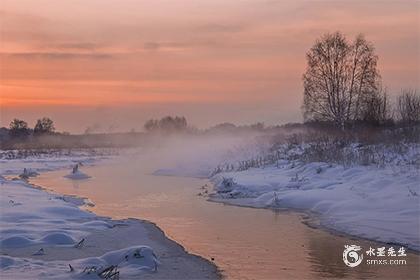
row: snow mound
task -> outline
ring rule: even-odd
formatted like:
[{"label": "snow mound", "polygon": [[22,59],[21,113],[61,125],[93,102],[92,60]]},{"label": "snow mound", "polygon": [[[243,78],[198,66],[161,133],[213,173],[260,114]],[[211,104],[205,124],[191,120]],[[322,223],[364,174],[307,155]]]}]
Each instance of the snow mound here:
[{"label": "snow mound", "polygon": [[78,170],[77,171],[73,173],[73,172],[69,174],[64,176],[66,178],[74,180],[81,180],[90,178],[92,177]]},{"label": "snow mound", "polygon": [[82,224],[83,227],[87,227],[95,229],[100,229],[111,228],[114,226],[104,221],[98,220],[96,221],[91,221],[83,223]]},{"label": "snow mound", "polygon": [[102,269],[111,266],[117,266],[121,270],[130,271],[129,275],[130,274],[138,272],[139,270],[143,270],[156,271],[159,263],[157,258],[154,252],[150,247],[146,246],[135,246],[123,249],[109,252],[100,257],[96,258],[90,258],[84,259],[75,264],[80,267],[95,266],[99,269]]},{"label": "snow mound", "polygon": [[51,233],[53,234],[49,234],[42,238],[41,241],[48,244],[63,245],[72,245],[76,243],[76,242],[70,235],[63,233]]},{"label": "snow mound", "polygon": [[12,266],[15,262],[13,258],[5,256],[0,256],[0,268],[4,269],[5,268]]},{"label": "snow mound", "polygon": [[142,271],[149,272],[156,272],[159,264],[160,264],[153,250],[147,246],[134,246],[127,248],[109,252],[99,257],[93,257],[68,261],[57,261],[47,262],[39,260],[29,259],[23,259],[6,256],[0,256],[0,267],[2,270],[2,274],[5,278],[9,276],[14,279],[118,279],[117,275],[122,278],[131,277],[138,279],[139,275]]},{"label": "snow mound", "polygon": [[[114,230],[114,222],[110,219],[98,217],[92,213],[83,210],[78,207],[86,203],[85,199],[72,196],[58,196],[33,187],[24,180],[8,180],[0,177],[0,247],[5,255],[0,255],[0,278],[9,279],[115,279],[111,276],[138,277],[143,271],[156,272],[159,263],[154,251],[149,246],[134,246],[108,252],[99,257],[77,258],[70,260],[48,261],[38,260],[40,256],[49,255],[50,250],[46,249],[58,247],[65,251],[80,250],[81,246],[77,246],[87,240],[92,242],[89,236],[93,232]],[[32,258],[19,258],[6,255],[17,250],[29,250]],[[77,169],[76,174],[81,173]]]},{"label": "snow mound", "polygon": [[69,235],[65,233],[52,233],[45,236],[39,239],[32,239],[25,236],[19,235],[14,235],[10,237],[0,240],[0,247],[5,248],[18,248],[30,246],[39,244],[60,245],[73,245],[77,242]]},{"label": "snow mound", "polygon": [[94,222],[98,219],[94,214],[84,211],[78,208],[79,203],[74,204],[72,199],[68,202],[53,195],[32,187],[28,184],[22,181],[12,181],[4,180],[0,186],[1,193],[0,198],[0,240],[0,244],[2,248],[14,248],[31,246],[37,244],[64,245],[74,244],[76,240],[80,240],[85,236],[95,227],[83,224],[89,222]]},{"label": "snow mound", "polygon": [[8,238],[6,238],[0,241],[0,247],[5,248],[10,247],[8,248],[13,248],[24,247],[36,244],[37,242],[28,238],[24,236],[12,236]]},{"label": "snow mound", "polygon": [[420,250],[420,174],[414,170],[401,170],[391,166],[384,168],[379,168],[367,166],[356,166],[345,168],[343,166],[317,162],[305,164],[293,161],[284,162],[263,168],[253,168],[243,171],[221,173],[210,178],[215,186],[215,193],[210,196],[211,200],[224,202],[237,205],[266,208],[290,208],[306,210],[319,214],[322,226],[360,237],[385,242],[401,244],[415,250]]},{"label": "snow mound", "polygon": [[22,173],[18,176],[23,179],[27,179],[31,177],[35,177],[39,175],[39,173],[31,169],[24,168],[23,173]]}]

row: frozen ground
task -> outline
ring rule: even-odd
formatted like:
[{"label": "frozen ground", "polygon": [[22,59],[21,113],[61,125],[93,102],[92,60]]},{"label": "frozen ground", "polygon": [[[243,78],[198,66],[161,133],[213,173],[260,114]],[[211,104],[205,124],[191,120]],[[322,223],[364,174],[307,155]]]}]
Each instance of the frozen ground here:
[{"label": "frozen ground", "polygon": [[31,153],[23,154],[22,152],[14,151],[7,151],[9,152],[0,151],[0,167],[1,175],[5,176],[10,175],[17,175],[23,173],[23,168],[35,172],[42,172],[55,170],[65,168],[71,169],[75,164],[80,163],[84,165],[90,165],[112,158],[114,153],[109,151],[100,153],[88,150],[78,150],[76,151],[63,152],[51,151],[45,151],[45,153]]},{"label": "frozen ground", "polygon": [[[119,274],[120,279],[131,279],[140,277],[147,279],[176,279],[219,278],[216,267],[203,259],[189,254],[179,245],[165,237],[164,233],[151,223],[132,219],[120,221],[100,217],[79,208],[86,201],[76,197],[56,195],[33,187],[21,179],[8,180],[1,176],[0,181],[0,279],[99,279]],[[1,169],[3,175],[22,174],[23,167],[27,168],[27,174],[35,175],[39,172],[72,166],[76,163],[92,164],[96,159],[88,155],[75,157],[55,158],[34,158],[2,160]]]},{"label": "frozen ground", "polygon": [[275,164],[261,168],[253,168],[243,171],[219,173],[211,178],[215,186],[215,193],[211,196],[212,200],[238,205],[265,208],[290,208],[308,210],[319,215],[321,224],[326,227],[359,237],[385,242],[403,244],[415,250],[420,251],[420,178],[418,169],[390,166],[382,168],[370,166],[360,166],[344,167],[339,165],[315,162],[303,164],[298,161],[280,160]]}]

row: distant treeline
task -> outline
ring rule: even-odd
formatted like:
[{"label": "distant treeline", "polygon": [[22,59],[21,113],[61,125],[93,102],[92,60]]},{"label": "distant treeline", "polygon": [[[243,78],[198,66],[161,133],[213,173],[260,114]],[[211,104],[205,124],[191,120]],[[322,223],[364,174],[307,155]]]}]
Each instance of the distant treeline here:
[{"label": "distant treeline", "polygon": [[79,148],[108,148],[131,147],[142,145],[145,140],[144,133],[138,132],[116,133],[81,134],[77,135],[73,135],[65,133],[57,133],[41,135],[30,135],[24,138],[20,138],[10,137],[9,129],[5,128],[0,128],[0,149],[5,150],[9,150],[16,149],[20,150],[25,149],[56,149]]},{"label": "distant treeline", "polygon": [[29,127],[27,122],[23,120],[17,119],[12,120],[8,128],[4,127],[0,128],[0,149],[4,150],[19,149],[17,150],[28,149],[52,149],[75,148],[111,147],[128,147],[137,145],[142,143],[144,133],[132,133],[92,134],[72,135],[67,132],[57,132],[55,128],[54,123],[50,118],[45,117],[37,120],[33,128]]},{"label": "distant treeline", "polygon": [[190,130],[190,131],[195,129],[194,128],[188,127],[187,121],[185,117],[181,117],[177,116],[173,117],[171,116],[167,116],[160,119],[161,120],[152,119],[148,120],[144,125],[144,127],[145,131],[150,132],[162,132],[167,133],[180,132],[184,132]]},{"label": "distant treeline", "polygon": [[420,137],[420,123],[416,121],[410,121],[394,120],[380,124],[363,121],[351,122],[344,131],[332,121],[319,121],[313,120],[302,123],[289,123],[282,125],[267,126],[262,123],[258,123],[247,125],[236,125],[228,122],[215,125],[207,129],[198,129],[188,124],[186,118],[177,116],[167,116],[160,119],[152,119],[145,122],[144,127],[145,132],[134,132],[83,134],[73,135],[69,133],[62,133],[55,131],[54,122],[48,118],[43,118],[38,121],[34,128],[29,128],[26,122],[16,119],[11,122],[9,128],[0,127],[0,149],[5,150],[16,149],[20,150],[29,149],[53,149],[76,148],[105,148],[136,147],[152,143],[158,143],[158,139],[166,139],[165,136],[174,135],[197,136],[218,135],[243,135],[243,137],[250,137],[250,135],[274,135],[278,137],[295,134],[313,132],[322,133],[326,135],[339,135],[343,134],[350,135],[368,135],[374,137],[381,135],[383,131],[395,131],[405,139],[418,142]]},{"label": "distant treeline", "polygon": [[222,123],[208,129],[201,130],[189,125],[185,117],[181,116],[166,116],[160,119],[151,119],[145,122],[144,127],[144,132],[136,132],[132,129],[130,132],[110,133],[89,133],[73,135],[67,132],[57,132],[55,128],[53,120],[49,118],[43,118],[38,120],[33,128],[29,127],[27,122],[23,120],[17,119],[12,120],[8,128],[4,127],[0,128],[0,149],[6,150],[15,149],[43,149],[80,148],[121,147],[137,147],[154,141],[158,138],[167,135],[183,134],[188,135],[224,134],[229,133],[247,133],[251,131],[264,131],[265,127],[262,123],[238,126],[230,123]]}]

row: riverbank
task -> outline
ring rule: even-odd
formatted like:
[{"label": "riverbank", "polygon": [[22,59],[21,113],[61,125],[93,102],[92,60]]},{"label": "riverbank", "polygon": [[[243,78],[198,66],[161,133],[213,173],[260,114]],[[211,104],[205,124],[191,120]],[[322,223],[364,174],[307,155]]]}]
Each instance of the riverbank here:
[{"label": "riverbank", "polygon": [[420,179],[418,170],[395,166],[389,166],[382,168],[363,166],[344,167],[340,165],[314,162],[306,164],[284,160],[263,168],[252,168],[244,171],[226,172],[215,175],[211,179],[215,186],[215,192],[210,196],[210,200],[234,205],[276,209],[294,209],[308,211],[318,215],[322,227],[361,238],[380,242],[405,246],[416,251],[420,251],[420,223],[418,218],[420,214],[420,187],[418,183]]},{"label": "riverbank", "polygon": [[[89,209],[98,216],[112,217],[117,220],[132,221],[131,217],[152,221],[165,231],[166,235],[180,243],[189,251],[213,261],[223,272],[223,276],[229,279],[310,279],[318,278],[369,279],[417,279],[419,274],[418,267],[418,255],[408,253],[405,259],[406,265],[385,267],[363,264],[355,268],[349,268],[342,261],[343,247],[349,244],[358,244],[364,248],[385,246],[384,244],[343,235],[331,234],[323,228],[306,226],[307,219],[295,211],[274,211],[245,207],[228,206],[220,203],[209,202],[206,195],[212,190],[208,181],[189,177],[154,176],[152,171],[160,168],[170,170],[161,160],[152,165],[153,159],[143,152],[129,156],[119,156],[106,162],[84,163],[80,170],[92,178],[84,180],[71,180],[65,177],[71,169],[61,167],[55,171],[43,172],[38,176],[28,179],[31,183],[42,186],[65,199],[77,203],[71,195],[90,198],[97,205]],[[156,277],[152,272],[142,272],[142,277]],[[66,271],[70,268],[62,262],[62,271]],[[157,255],[156,245],[149,245]],[[70,166],[78,161],[63,163]]]},{"label": "riverbank", "polygon": [[[0,274],[2,279],[86,279],[97,279],[104,273],[118,273],[121,279],[141,278],[146,279],[220,279],[221,275],[214,264],[200,257],[187,253],[182,246],[171,240],[153,223],[136,219],[114,220],[104,217],[99,217],[88,211],[80,209],[80,205],[86,207],[84,200],[76,197],[59,195],[36,188],[22,180],[8,180],[1,176],[0,181],[1,203],[1,215],[0,219],[1,239]],[[31,171],[37,171],[68,166],[76,162],[92,163],[94,159],[90,158],[68,158],[54,161],[54,165],[46,160],[26,160],[26,164],[21,161],[20,170],[28,164],[32,167]],[[9,177],[18,169],[19,163],[15,161],[2,166],[2,172],[6,171]]]}]

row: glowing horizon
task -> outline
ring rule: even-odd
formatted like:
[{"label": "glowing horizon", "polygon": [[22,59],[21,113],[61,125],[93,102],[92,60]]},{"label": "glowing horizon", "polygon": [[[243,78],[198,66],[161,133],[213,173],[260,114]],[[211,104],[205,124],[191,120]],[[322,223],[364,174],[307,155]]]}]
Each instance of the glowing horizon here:
[{"label": "glowing horizon", "polygon": [[316,39],[326,32],[342,31],[351,41],[357,33],[363,33],[375,46],[384,85],[392,95],[407,87],[420,89],[420,28],[420,2],[414,1],[341,2],[325,1],[197,1],[193,0],[173,1],[79,1],[59,2],[51,0],[31,1],[15,1],[3,0],[0,8],[1,34],[0,56],[1,126],[7,126],[11,119],[17,117],[32,123],[39,117],[50,116],[60,131],[82,132],[86,127],[104,122],[123,131],[132,128],[139,130],[146,119],[170,114],[183,115],[194,125],[204,127],[225,121],[237,123],[263,122],[273,124],[301,120],[302,83],[301,78],[305,68],[305,54]]}]

